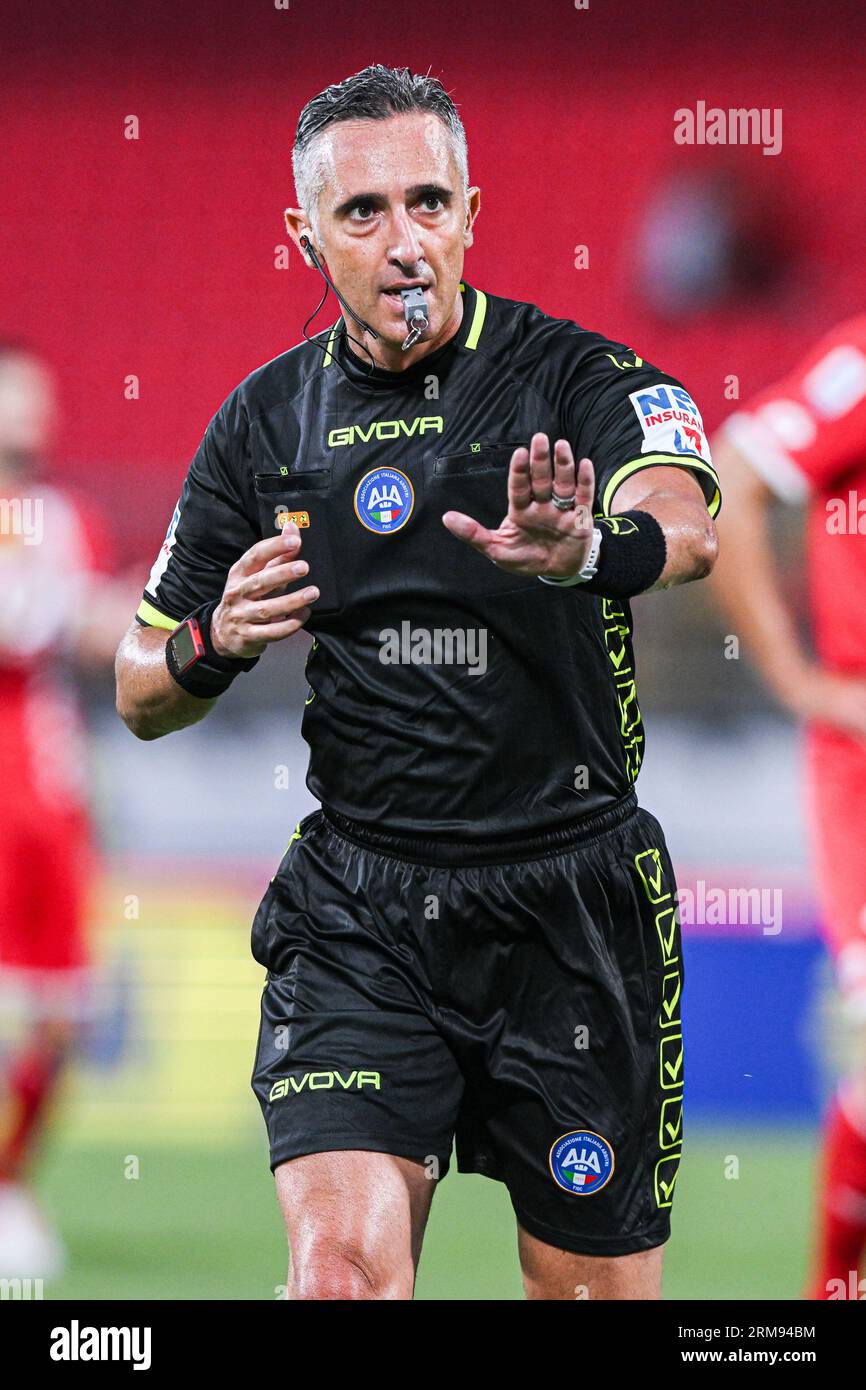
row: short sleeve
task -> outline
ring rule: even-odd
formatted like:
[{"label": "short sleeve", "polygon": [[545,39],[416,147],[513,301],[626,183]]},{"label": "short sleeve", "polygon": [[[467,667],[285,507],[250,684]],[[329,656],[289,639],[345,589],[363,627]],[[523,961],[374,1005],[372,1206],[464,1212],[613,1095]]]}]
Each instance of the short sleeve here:
[{"label": "short sleeve", "polygon": [[245,453],[246,421],[240,406],[231,396],[212,419],[190,466],[164,540],[155,561],[136,616],[142,624],[171,629],[200,604],[221,598],[229,569],[248,548],[261,538],[245,497],[240,462]]},{"label": "short sleeve", "polygon": [[676,379],[659,371],[627,347],[592,336],[594,341],[573,372],[563,401],[565,425],[577,461],[586,456],[593,462],[596,479],[595,512],[608,516],[616,490],[630,475],[652,466],[679,467],[692,473],[702,489],[710,515],[714,517],[721,507],[721,492],[698,405],[684,386]]},{"label": "short sleeve", "polygon": [[768,388],[726,420],[721,435],[739,451],[776,495],[788,502],[804,501],[813,490],[835,486],[851,469],[860,464],[866,449],[866,317],[860,317],[842,325],[824,338],[789,375]]}]

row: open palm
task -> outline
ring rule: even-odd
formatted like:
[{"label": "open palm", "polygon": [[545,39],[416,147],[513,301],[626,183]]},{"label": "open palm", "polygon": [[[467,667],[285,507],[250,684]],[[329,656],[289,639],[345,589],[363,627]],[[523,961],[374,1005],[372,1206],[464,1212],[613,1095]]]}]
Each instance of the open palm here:
[{"label": "open palm", "polygon": [[[466,514],[450,510],[443,515],[443,523],[455,537],[471,545],[499,567],[518,574],[569,577],[579,572],[588,558],[593,534],[594,469],[590,460],[584,457],[576,470],[571,444],[562,439],[555,441],[552,461],[547,434],[534,433],[529,448],[516,448],[510,462],[508,480],[508,511],[497,530],[491,531]],[[573,509],[560,510],[552,500],[555,495],[563,499],[574,498]]]}]

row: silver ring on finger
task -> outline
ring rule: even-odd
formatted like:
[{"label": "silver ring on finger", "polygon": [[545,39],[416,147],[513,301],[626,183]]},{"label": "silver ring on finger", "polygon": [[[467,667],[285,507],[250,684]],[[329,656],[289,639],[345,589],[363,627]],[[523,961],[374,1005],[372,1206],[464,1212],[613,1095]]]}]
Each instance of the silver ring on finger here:
[{"label": "silver ring on finger", "polygon": [[575,508],[576,500],[576,493],[566,498],[560,497],[553,491],[551,499],[556,508],[562,511],[571,510]]}]

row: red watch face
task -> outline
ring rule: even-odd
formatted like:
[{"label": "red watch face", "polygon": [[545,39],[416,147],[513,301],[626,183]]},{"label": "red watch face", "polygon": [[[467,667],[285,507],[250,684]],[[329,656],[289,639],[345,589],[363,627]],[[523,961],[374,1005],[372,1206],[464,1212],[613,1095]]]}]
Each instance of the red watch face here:
[{"label": "red watch face", "polygon": [[197,621],[189,618],[171,637],[173,652],[179,674],[185,671],[205,654],[205,648]]}]

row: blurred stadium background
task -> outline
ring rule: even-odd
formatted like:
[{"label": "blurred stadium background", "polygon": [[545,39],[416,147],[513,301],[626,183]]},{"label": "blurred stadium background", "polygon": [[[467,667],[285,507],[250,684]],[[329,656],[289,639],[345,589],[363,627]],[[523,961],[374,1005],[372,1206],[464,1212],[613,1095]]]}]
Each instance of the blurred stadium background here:
[{"label": "blurred stadium background", "polygon": [[[64,430],[48,471],[100,508],[123,564],[148,573],[203,427],[229,390],[254,367],[294,344],[321,291],[293,251],[283,265],[282,208],[293,201],[289,151],[299,107],[321,87],[373,61],[435,71],[455,97],[469,132],[471,180],[482,185],[483,211],[465,269],[469,281],[618,337],[686,382],[712,431],[735,404],[724,389],[734,375],[744,400],[789,368],[822,331],[866,304],[862,162],[862,8],[854,3],[728,3],[701,17],[689,3],[621,4],[439,5],[407,29],[390,4],[291,0],[290,7],[212,0],[207,6],[6,4],[0,65],[0,174],[6,213],[0,233],[0,336],[28,339],[57,372]],[[285,1277],[284,1247],[258,1107],[248,1087],[263,973],[248,954],[251,917],[300,815],[310,808],[299,729],[306,638],[271,652],[253,679],[239,681],[205,725],[154,744],[138,744],[114,716],[112,682],[90,678],[84,685],[102,863],[91,910],[100,1004],[43,1150],[38,1188],[70,1247],[71,1267],[51,1296],[270,1299]],[[641,701],[649,734],[640,798],[663,821],[682,887],[780,890],[782,930],[751,924],[686,925],[687,1137],[665,1291],[677,1297],[797,1297],[805,1268],[817,1121],[835,1067],[829,969],[816,922],[800,793],[798,731],[773,708],[744,661],[724,658],[724,630],[701,586],[636,603]],[[453,1173],[437,1195],[419,1280],[420,1298],[519,1298],[512,1216],[504,1188]],[[698,103],[783,109],[783,151],[675,145],[673,111]],[[791,602],[803,611],[796,516],[779,517]],[[139,139],[124,138],[129,115],[139,118]],[[588,247],[589,267],[575,269],[577,247]],[[331,300],[316,329],[337,317]]]}]

